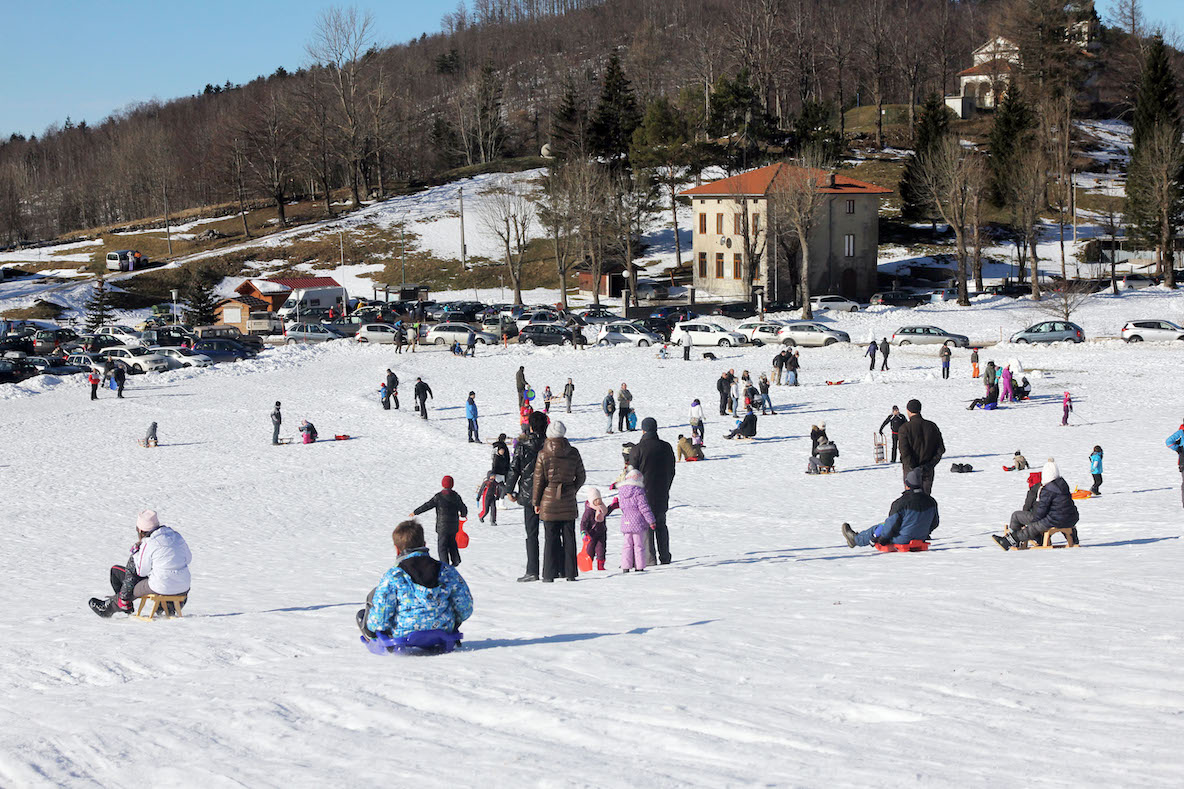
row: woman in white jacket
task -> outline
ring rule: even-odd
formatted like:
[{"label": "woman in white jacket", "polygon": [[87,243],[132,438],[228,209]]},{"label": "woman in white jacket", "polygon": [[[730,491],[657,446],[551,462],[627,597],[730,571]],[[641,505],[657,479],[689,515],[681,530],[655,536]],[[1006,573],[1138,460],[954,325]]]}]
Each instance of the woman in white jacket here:
[{"label": "woman in white jacket", "polygon": [[698,436],[701,442],[704,435],[705,427],[705,418],[703,410],[699,400],[695,399],[692,403],[689,413],[689,421],[692,437]]},{"label": "woman in white jacket", "polygon": [[110,580],[115,595],[104,599],[92,598],[88,604],[101,617],[111,617],[117,610],[131,614],[133,601],[149,594],[172,595],[187,595],[191,581],[189,567],[192,557],[189,547],[182,536],[170,527],[161,525],[155,511],[145,510],[137,517],[137,541],[126,566],[111,567]]}]

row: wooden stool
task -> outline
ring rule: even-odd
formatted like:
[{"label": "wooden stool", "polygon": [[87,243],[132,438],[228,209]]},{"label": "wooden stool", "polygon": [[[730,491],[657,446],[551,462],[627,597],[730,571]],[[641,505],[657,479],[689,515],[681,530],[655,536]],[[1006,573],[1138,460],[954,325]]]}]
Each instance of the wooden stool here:
[{"label": "wooden stool", "polygon": [[[1073,528],[1050,528],[1043,533],[1043,544],[1038,544],[1033,540],[1029,540],[1030,548],[1035,549],[1050,549],[1055,548],[1078,547],[1079,544],[1073,539]],[[1064,535],[1066,542],[1063,544],[1053,544],[1052,539],[1053,535],[1058,533]]]},{"label": "wooden stool", "polygon": [[831,474],[835,472],[835,468],[832,466],[821,466],[819,473],[822,474]]},{"label": "wooden stool", "polygon": [[[187,600],[187,594],[177,595],[159,595],[152,593],[139,598],[139,606],[135,614],[135,618],[150,622],[158,612],[163,612],[167,619],[173,616],[182,617],[182,604]],[[145,605],[149,601],[153,603],[147,616],[142,615]],[[171,602],[174,606],[175,614],[169,614],[167,606]]]}]

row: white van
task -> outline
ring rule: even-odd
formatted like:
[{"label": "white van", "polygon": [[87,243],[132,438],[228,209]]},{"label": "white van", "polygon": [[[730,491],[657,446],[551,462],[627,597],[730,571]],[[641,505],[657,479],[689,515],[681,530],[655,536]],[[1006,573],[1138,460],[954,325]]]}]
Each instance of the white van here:
[{"label": "white van", "polygon": [[333,308],[341,310],[348,296],[344,287],[336,286],[294,289],[276,314],[283,320],[295,319],[299,313],[312,309],[326,309]]},{"label": "white van", "polygon": [[[147,267],[149,262],[147,256],[141,254],[136,250],[119,250],[121,251],[109,252],[106,256],[106,269],[110,271],[131,271]],[[135,257],[140,254],[139,258]]]}]

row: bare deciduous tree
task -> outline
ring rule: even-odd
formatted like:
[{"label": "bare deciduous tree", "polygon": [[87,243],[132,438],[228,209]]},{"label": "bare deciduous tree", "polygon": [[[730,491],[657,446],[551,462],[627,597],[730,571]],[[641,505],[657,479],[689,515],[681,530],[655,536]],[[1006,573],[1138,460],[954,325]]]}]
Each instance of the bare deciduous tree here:
[{"label": "bare deciduous tree", "polygon": [[523,260],[531,239],[536,219],[536,207],[527,188],[506,178],[484,192],[476,212],[485,230],[498,238],[504,250],[505,262],[513,290],[515,304],[522,304],[522,282],[521,277]]},{"label": "bare deciduous tree", "polygon": [[1041,289],[1045,297],[1037,308],[1038,312],[1055,319],[1070,321],[1075,313],[1087,303],[1094,290],[1087,283],[1062,280],[1054,287]]},{"label": "bare deciduous tree", "polygon": [[926,197],[937,209],[943,220],[955,234],[956,255],[958,263],[957,285],[958,291],[958,305],[969,306],[967,282],[968,258],[967,235],[971,225],[970,216],[974,193],[983,189],[984,168],[980,157],[962,146],[956,135],[947,135],[934,149],[920,158],[918,167],[920,186]]},{"label": "bare deciduous tree", "polygon": [[1184,214],[1184,184],[1180,181],[1184,175],[1184,146],[1181,142],[1179,129],[1173,124],[1161,123],[1154,127],[1146,143],[1146,151],[1139,174],[1147,180],[1147,195],[1150,206],[1154,213],[1156,230],[1154,240],[1159,273],[1167,287],[1175,289],[1174,262],[1174,249],[1177,226]]},{"label": "bare deciduous tree", "polygon": [[807,149],[796,163],[790,163],[775,180],[769,191],[770,214],[775,214],[778,225],[792,233],[797,239],[800,258],[799,271],[799,287],[803,319],[813,319],[810,301],[810,243],[818,223],[821,209],[829,196],[823,191],[828,172],[824,169],[825,157],[821,151]]}]

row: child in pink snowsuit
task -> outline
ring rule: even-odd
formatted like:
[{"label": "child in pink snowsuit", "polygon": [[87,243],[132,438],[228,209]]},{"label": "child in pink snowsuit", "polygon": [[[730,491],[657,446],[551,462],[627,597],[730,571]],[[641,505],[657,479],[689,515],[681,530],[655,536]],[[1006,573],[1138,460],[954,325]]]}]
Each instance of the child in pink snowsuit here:
[{"label": "child in pink snowsuit", "polygon": [[618,488],[618,501],[622,514],[621,530],[623,535],[622,558],[622,568],[624,572],[634,569],[644,572],[646,565],[645,555],[646,531],[655,527],[655,518],[648,504],[641,472],[637,469],[630,469]]},{"label": "child in pink snowsuit", "polygon": [[1072,400],[1069,392],[1065,390],[1063,400],[1063,411],[1062,426],[1066,426],[1068,423],[1068,418],[1073,409],[1072,404]]},{"label": "child in pink snowsuit", "polygon": [[1001,381],[1001,389],[1000,402],[1012,402],[1014,398],[1012,386],[1013,378],[1009,366],[1006,366],[1002,372]]}]

